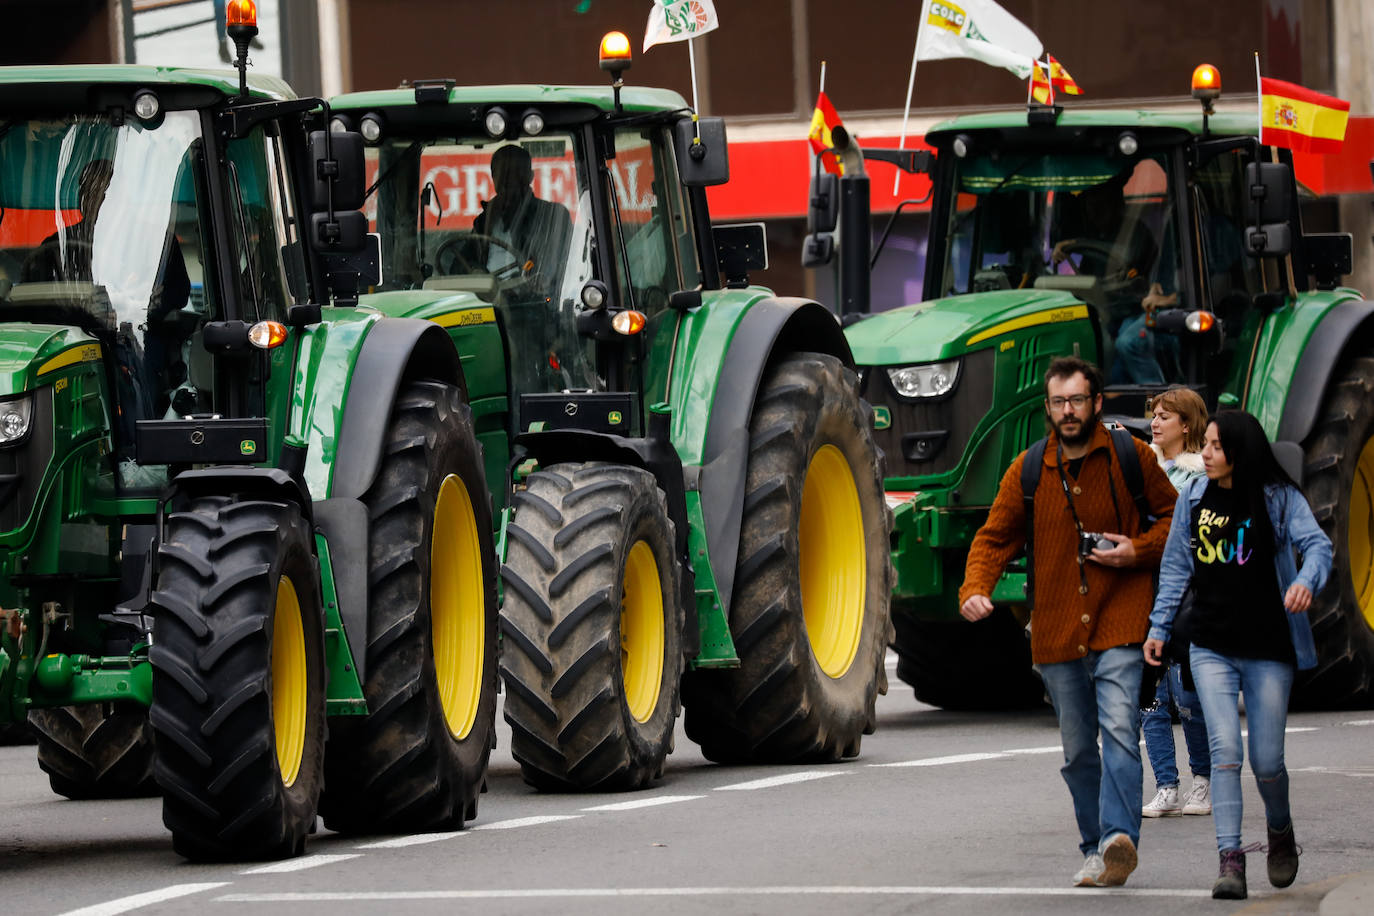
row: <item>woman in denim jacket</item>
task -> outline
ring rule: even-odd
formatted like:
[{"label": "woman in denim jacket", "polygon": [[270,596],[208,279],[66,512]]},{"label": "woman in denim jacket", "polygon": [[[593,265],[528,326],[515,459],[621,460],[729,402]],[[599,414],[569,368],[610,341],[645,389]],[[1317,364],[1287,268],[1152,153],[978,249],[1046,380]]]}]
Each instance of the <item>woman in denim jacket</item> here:
[{"label": "woman in denim jacket", "polygon": [[[1277,463],[1258,420],[1243,411],[1221,411],[1208,424],[1203,452],[1206,476],[1183,485],[1161,564],[1159,585],[1144,654],[1148,663],[1158,665],[1183,593],[1191,583],[1196,597],[1188,628],[1191,670],[1206,718],[1212,764],[1212,804],[1220,858],[1219,876],[1213,887],[1213,898],[1245,898],[1245,853],[1259,847],[1241,848],[1242,800],[1239,769],[1243,758],[1237,697],[1244,693],[1251,764],[1265,808],[1268,831],[1268,878],[1275,887],[1287,887],[1296,877],[1299,850],[1293,832],[1284,759],[1284,733],[1289,698],[1295,670],[1315,667],[1317,659],[1306,611],[1329,575],[1333,550],[1298,488]],[[1297,568],[1294,551],[1302,554],[1302,569]]]}]

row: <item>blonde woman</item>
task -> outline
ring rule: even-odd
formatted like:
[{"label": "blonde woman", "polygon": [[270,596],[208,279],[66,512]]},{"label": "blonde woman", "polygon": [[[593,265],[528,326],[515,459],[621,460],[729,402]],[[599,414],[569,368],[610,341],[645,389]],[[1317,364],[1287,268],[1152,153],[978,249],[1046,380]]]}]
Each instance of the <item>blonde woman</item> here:
[{"label": "blonde woman", "polygon": [[[1142,807],[1142,816],[1151,817],[1211,814],[1210,789],[1211,765],[1206,727],[1200,701],[1181,665],[1171,661],[1161,674],[1152,705],[1142,711],[1142,730],[1157,789],[1154,798]],[[1201,455],[1207,418],[1206,406],[1198,394],[1189,388],[1172,388],[1152,399],[1152,448],[1174,487],[1180,491],[1188,480],[1205,473]],[[1177,710],[1187,746],[1192,782],[1187,794],[1180,794],[1180,780],[1176,759],[1171,707]]]}]

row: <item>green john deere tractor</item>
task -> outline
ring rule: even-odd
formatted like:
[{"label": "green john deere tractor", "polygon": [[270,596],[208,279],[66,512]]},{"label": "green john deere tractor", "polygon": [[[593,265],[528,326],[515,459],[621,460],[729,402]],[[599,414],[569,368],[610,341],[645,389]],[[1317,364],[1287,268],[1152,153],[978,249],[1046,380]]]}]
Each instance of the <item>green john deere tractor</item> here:
[{"label": "green john deere tractor", "polygon": [[[1039,704],[1044,692],[1029,668],[1023,571],[1005,575],[993,597],[1000,609],[987,621],[969,625],[958,616],[957,598],[967,550],[1013,457],[1044,433],[1041,378],[1051,358],[1074,353],[1099,363],[1107,373],[1106,414],[1147,436],[1147,399],[1170,384],[1196,389],[1211,408],[1241,407],[1258,416],[1336,547],[1336,572],[1311,614],[1321,665],[1298,682],[1297,701],[1314,705],[1361,704],[1374,698],[1374,313],[1374,305],[1337,282],[1351,267],[1349,235],[1303,233],[1290,152],[1260,145],[1252,113],[1213,114],[1204,98],[1204,113],[1051,109],[961,117],[935,126],[925,138],[934,151],[864,150],[843,134],[836,150],[846,164],[844,178],[815,180],[807,256],[813,265],[836,262],[849,342],[863,375],[862,395],[875,407],[875,436],[888,457],[888,499],[896,506],[893,560],[898,572],[893,607],[900,675],[924,701],[953,709]],[[869,302],[870,239],[865,158],[931,174],[933,195],[922,302],[882,311]],[[1141,304],[1158,305],[1147,319]]]},{"label": "green john deere tractor", "polygon": [[490,501],[461,366],[444,332],[430,322],[387,318],[355,306],[359,281],[376,272],[364,216],[362,139],[327,131],[328,109],[319,99],[299,99],[274,78],[245,81],[231,73],[138,67],[0,69],[0,608],[0,724],[30,720],[53,790],[72,799],[160,793],[176,851],[191,859],[254,859],[299,855],[319,813],[334,830],[375,832],[454,829],[474,814],[494,736],[497,677],[496,566]]},{"label": "green john deere tractor", "polygon": [[675,92],[621,86],[624,58],[604,64],[617,73],[614,87],[461,87],[442,80],[332,100],[339,126],[358,129],[369,143],[370,209],[381,238],[382,283],[363,302],[389,315],[425,318],[448,329],[465,366],[484,366],[489,387],[468,387],[497,503],[505,509],[501,664],[514,753],[529,784],[553,790],[638,788],[661,776],[682,706],[687,734],[716,761],[823,761],[855,756],[875,723],[875,696],[886,689],[883,658],[889,639],[889,513],[883,501],[881,458],[839,323],[826,307],[748,284],[747,271],[765,260],[762,226],[711,227],[704,189],[728,179],[724,125],[717,119],[696,119]]}]

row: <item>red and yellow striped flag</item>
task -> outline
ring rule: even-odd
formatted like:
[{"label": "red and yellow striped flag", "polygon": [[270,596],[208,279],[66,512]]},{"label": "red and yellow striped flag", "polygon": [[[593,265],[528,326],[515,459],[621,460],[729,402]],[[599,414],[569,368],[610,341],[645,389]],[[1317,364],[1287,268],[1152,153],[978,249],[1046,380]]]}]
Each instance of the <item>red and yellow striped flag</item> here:
[{"label": "red and yellow striped flag", "polygon": [[1053,85],[1047,76],[1043,64],[1036,59],[1030,81],[1030,95],[1033,100],[1042,105],[1053,104]]},{"label": "red and yellow striped flag", "polygon": [[1338,153],[1344,141],[1350,106],[1349,102],[1313,91],[1292,83],[1272,78],[1261,78],[1260,143],[1311,153]]},{"label": "red and yellow striped flag", "polygon": [[823,168],[834,174],[843,174],[843,167],[838,156],[833,153],[825,154],[825,150],[833,147],[832,133],[833,129],[842,125],[842,121],[825,93],[821,91],[818,95],[808,137],[813,151],[821,156]]},{"label": "red and yellow striped flag", "polygon": [[1063,66],[1051,55],[1047,55],[1050,83],[1055,91],[1070,95],[1082,95],[1082,90]]}]

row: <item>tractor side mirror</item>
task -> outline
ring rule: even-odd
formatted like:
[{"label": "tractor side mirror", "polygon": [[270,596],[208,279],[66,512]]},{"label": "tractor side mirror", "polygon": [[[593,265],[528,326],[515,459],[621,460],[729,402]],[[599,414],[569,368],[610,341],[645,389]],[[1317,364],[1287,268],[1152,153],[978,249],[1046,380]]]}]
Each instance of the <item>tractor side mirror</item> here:
[{"label": "tractor side mirror", "polygon": [[365,169],[363,140],[361,134],[353,131],[334,132],[326,138],[326,131],[312,131],[309,138],[310,154],[314,181],[310,183],[311,210],[326,211],[331,204],[330,193],[331,189],[333,210],[358,210],[363,206],[365,191]]},{"label": "tractor side mirror", "polygon": [[768,263],[765,225],[761,222],[714,225],[712,229],[720,266],[725,276],[727,288],[745,288],[748,284],[748,274],[750,270],[767,270]]},{"label": "tractor side mirror", "polygon": [[1334,289],[1339,285],[1341,278],[1351,273],[1353,268],[1353,237],[1351,233],[1311,233],[1302,235],[1302,245],[1306,262],[1306,273],[1313,278],[1317,288],[1325,290]]},{"label": "tractor side mirror", "polygon": [[836,175],[828,172],[818,172],[811,177],[808,210],[808,234],[832,233],[836,228],[838,212],[838,180]]},{"label": "tractor side mirror", "polygon": [[1270,256],[1279,257],[1287,255],[1292,249],[1292,225],[1293,213],[1292,202],[1293,180],[1291,167],[1282,163],[1251,162],[1245,168],[1245,179],[1250,198],[1251,223],[1245,231],[1246,249],[1252,257]]},{"label": "tractor side mirror", "polygon": [[700,118],[695,122],[687,118],[678,121],[675,127],[675,145],[680,179],[683,185],[690,187],[704,187],[725,184],[729,179],[728,153],[725,124],[722,118]]}]

